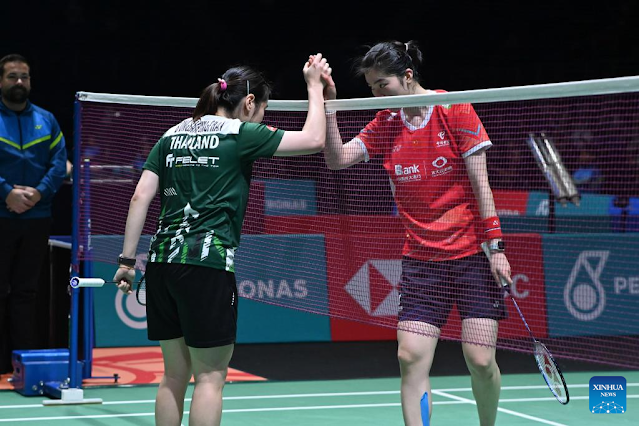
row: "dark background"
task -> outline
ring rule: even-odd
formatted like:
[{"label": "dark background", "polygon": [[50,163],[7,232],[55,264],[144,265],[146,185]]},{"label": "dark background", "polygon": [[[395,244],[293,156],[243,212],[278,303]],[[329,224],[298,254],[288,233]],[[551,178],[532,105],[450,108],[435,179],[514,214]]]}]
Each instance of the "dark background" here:
[{"label": "dark background", "polygon": [[363,45],[390,39],[419,41],[425,58],[421,71],[424,87],[453,91],[637,75],[639,67],[639,45],[636,40],[639,17],[639,2],[631,0],[520,2],[510,0],[378,2],[251,1],[159,0],[153,2],[58,0],[27,2],[2,2],[0,54],[19,53],[27,57],[32,66],[32,102],[54,112],[67,136],[67,143],[72,144],[74,94],[79,91],[194,97],[231,65],[242,63],[251,64],[263,71],[277,87],[272,99],[304,99],[306,95],[301,69],[309,53],[322,52],[333,66],[340,98],[371,96],[363,79],[355,77],[351,70],[353,58],[364,53]]},{"label": "dark background", "polygon": [[[305,99],[306,93],[301,68],[309,53],[322,52],[332,64],[340,98],[369,97],[370,93],[363,79],[352,75],[353,58],[365,53],[365,45],[389,39],[418,41],[426,58],[420,71],[425,88],[454,91],[637,75],[639,67],[639,45],[636,40],[639,17],[639,2],[631,0],[520,2],[510,0],[381,2],[242,1],[185,0],[180,2],[161,0],[151,2],[60,0],[56,1],[2,2],[0,18],[0,56],[18,52],[30,60],[32,76],[32,102],[55,113],[65,134],[71,159],[73,140],[73,104],[76,91],[191,97],[198,97],[202,89],[215,80],[230,66],[241,63],[252,65],[264,72],[275,85],[274,99]],[[70,188],[68,184],[59,192],[54,215],[54,234],[68,234],[70,230]]]}]

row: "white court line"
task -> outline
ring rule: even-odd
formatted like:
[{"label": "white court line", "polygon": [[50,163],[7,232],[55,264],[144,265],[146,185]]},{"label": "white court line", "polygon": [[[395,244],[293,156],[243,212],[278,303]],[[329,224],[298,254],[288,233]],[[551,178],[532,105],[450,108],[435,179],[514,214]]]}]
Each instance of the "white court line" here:
[{"label": "white court line", "polygon": [[[271,412],[276,411],[293,411],[312,410],[335,409],[362,408],[396,407],[400,407],[401,403],[381,403],[377,404],[338,405],[320,406],[294,407],[279,407],[265,408],[233,409],[223,410],[223,413]],[[7,422],[16,422],[66,420],[98,419],[109,418],[146,417],[154,416],[153,412],[147,413],[117,414],[88,415],[82,416],[65,416],[0,419],[0,423]],[[433,405],[475,404],[475,402],[468,399],[446,394],[440,391],[433,391],[438,394],[443,393],[445,397],[453,398],[453,401],[439,401],[433,402]],[[556,426],[566,426],[562,424],[548,421],[499,407],[499,411],[543,423]],[[507,400],[500,400],[500,402],[555,401],[554,397],[547,398],[526,398]],[[574,399],[588,399],[587,395],[573,398]],[[639,398],[639,395],[629,395],[628,398]],[[184,414],[189,414],[189,411],[185,411]]]},{"label": "white court line", "polygon": [[[527,419],[554,426],[568,426],[561,423],[554,422],[536,417],[528,415],[511,410],[506,409],[498,406],[498,411],[502,412]],[[444,392],[435,390],[431,393],[438,395],[443,396],[465,403],[476,405],[476,401],[464,398]]]},{"label": "white court line", "polygon": [[[294,394],[261,395],[247,396],[231,396],[223,397],[224,401],[239,400],[252,400],[275,399],[301,398],[324,397],[352,396],[383,395],[391,395],[401,393],[397,390],[391,391],[372,391],[350,392],[320,393]],[[153,398],[148,400],[105,401],[102,405],[131,404],[139,404],[156,403]],[[547,385],[534,385],[530,386],[503,386],[500,390],[519,390],[546,389]],[[0,406],[0,409],[31,408],[43,408],[43,404],[29,404],[27,405],[10,405]],[[447,388],[436,390],[440,392],[471,392],[472,388]],[[570,384],[569,390],[575,388],[588,388],[590,384]],[[639,383],[628,383],[626,387],[634,387],[639,386]],[[185,401],[190,402],[191,398],[186,398]]]},{"label": "white court line", "polygon": [[[385,395],[400,394],[397,389],[392,391],[372,391],[350,392],[322,393],[292,394],[261,395],[245,396],[231,396],[223,397],[224,401],[239,400],[252,400],[275,399],[326,397],[350,396]],[[103,401],[103,405],[130,404],[146,404],[155,403],[154,399],[146,400]],[[547,385],[535,385],[531,386],[503,386],[500,390],[521,390],[546,389]],[[0,406],[0,409],[39,408],[43,408],[43,404],[29,404],[27,405],[8,405]],[[472,388],[448,388],[446,389],[436,389],[440,392],[471,392]],[[569,390],[575,388],[588,388],[590,384],[573,384],[568,386]],[[639,383],[628,383],[626,387],[634,387],[639,386]],[[519,401],[516,399],[510,400],[499,400],[502,401]],[[185,401],[190,402],[191,398],[186,398]],[[570,398],[575,400],[575,397]]]},{"label": "white court line", "polygon": [[[401,393],[397,390],[391,391],[372,391],[350,392],[320,393],[294,394],[261,395],[245,396],[231,396],[223,397],[224,401],[239,400],[285,399],[292,398],[353,396],[382,395],[391,395]],[[148,400],[103,401],[103,405],[128,404],[137,404],[156,403],[153,398]],[[521,390],[546,389],[547,385],[534,385],[530,386],[503,386],[500,390]],[[0,409],[25,408],[43,408],[43,404],[29,404],[27,405],[10,405],[0,406]],[[473,388],[447,388],[445,389],[436,389],[440,392],[471,392]],[[569,390],[575,388],[588,388],[590,384],[572,384],[568,386]],[[626,387],[638,387],[639,383],[628,383]],[[185,401],[190,402],[191,398],[186,398]]]}]

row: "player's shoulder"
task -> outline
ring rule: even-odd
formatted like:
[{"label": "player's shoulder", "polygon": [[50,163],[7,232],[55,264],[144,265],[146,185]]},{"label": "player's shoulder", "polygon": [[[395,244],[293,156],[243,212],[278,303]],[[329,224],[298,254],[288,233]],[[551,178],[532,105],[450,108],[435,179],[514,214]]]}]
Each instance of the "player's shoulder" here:
[{"label": "player's shoulder", "polygon": [[380,111],[376,113],[375,120],[381,122],[391,122],[399,118],[399,114],[390,110],[391,109],[386,109]]}]

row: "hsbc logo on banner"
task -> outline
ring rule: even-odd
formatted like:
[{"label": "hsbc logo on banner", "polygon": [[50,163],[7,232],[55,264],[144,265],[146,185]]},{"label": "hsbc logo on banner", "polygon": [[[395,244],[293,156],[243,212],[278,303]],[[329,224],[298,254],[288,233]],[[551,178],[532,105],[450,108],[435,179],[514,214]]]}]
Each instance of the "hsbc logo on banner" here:
[{"label": "hsbc logo on banner", "polygon": [[347,283],[345,287],[346,292],[371,316],[377,317],[388,316],[395,316],[398,314],[399,302],[399,294],[397,288],[400,281],[402,272],[401,259],[370,259],[363,264]]}]

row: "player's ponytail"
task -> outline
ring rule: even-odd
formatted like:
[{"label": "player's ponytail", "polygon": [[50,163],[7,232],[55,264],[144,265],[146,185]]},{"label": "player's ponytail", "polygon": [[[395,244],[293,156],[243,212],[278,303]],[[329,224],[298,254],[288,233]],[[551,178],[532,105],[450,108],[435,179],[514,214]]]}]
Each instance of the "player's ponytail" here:
[{"label": "player's ponytail", "polygon": [[[421,51],[416,41],[412,40],[404,43],[407,53],[410,57],[414,65],[414,68],[419,68],[421,65],[423,60],[423,56]],[[417,71],[413,68],[414,73]]]},{"label": "player's ponytail", "polygon": [[381,72],[387,75],[393,75],[401,78],[404,76],[406,69],[410,68],[413,72],[413,78],[419,82],[418,69],[422,63],[423,59],[422,53],[416,41],[412,40],[406,43],[398,41],[381,42],[369,48],[366,54],[357,60],[356,74],[360,76],[373,69]]},{"label": "player's ponytail", "polygon": [[271,91],[271,85],[265,79],[262,74],[247,66],[237,66],[226,71],[221,78],[218,78],[218,82],[210,85],[204,90],[198,102],[193,115],[193,121],[198,120],[204,115],[217,113],[220,106],[233,115],[245,97],[252,93],[255,97],[255,102],[259,104],[268,101]]},{"label": "player's ponytail", "polygon": [[217,111],[219,101],[220,91],[220,83],[215,83],[208,86],[203,90],[202,94],[199,99],[193,113],[193,121],[197,121],[205,115],[215,114]]}]

